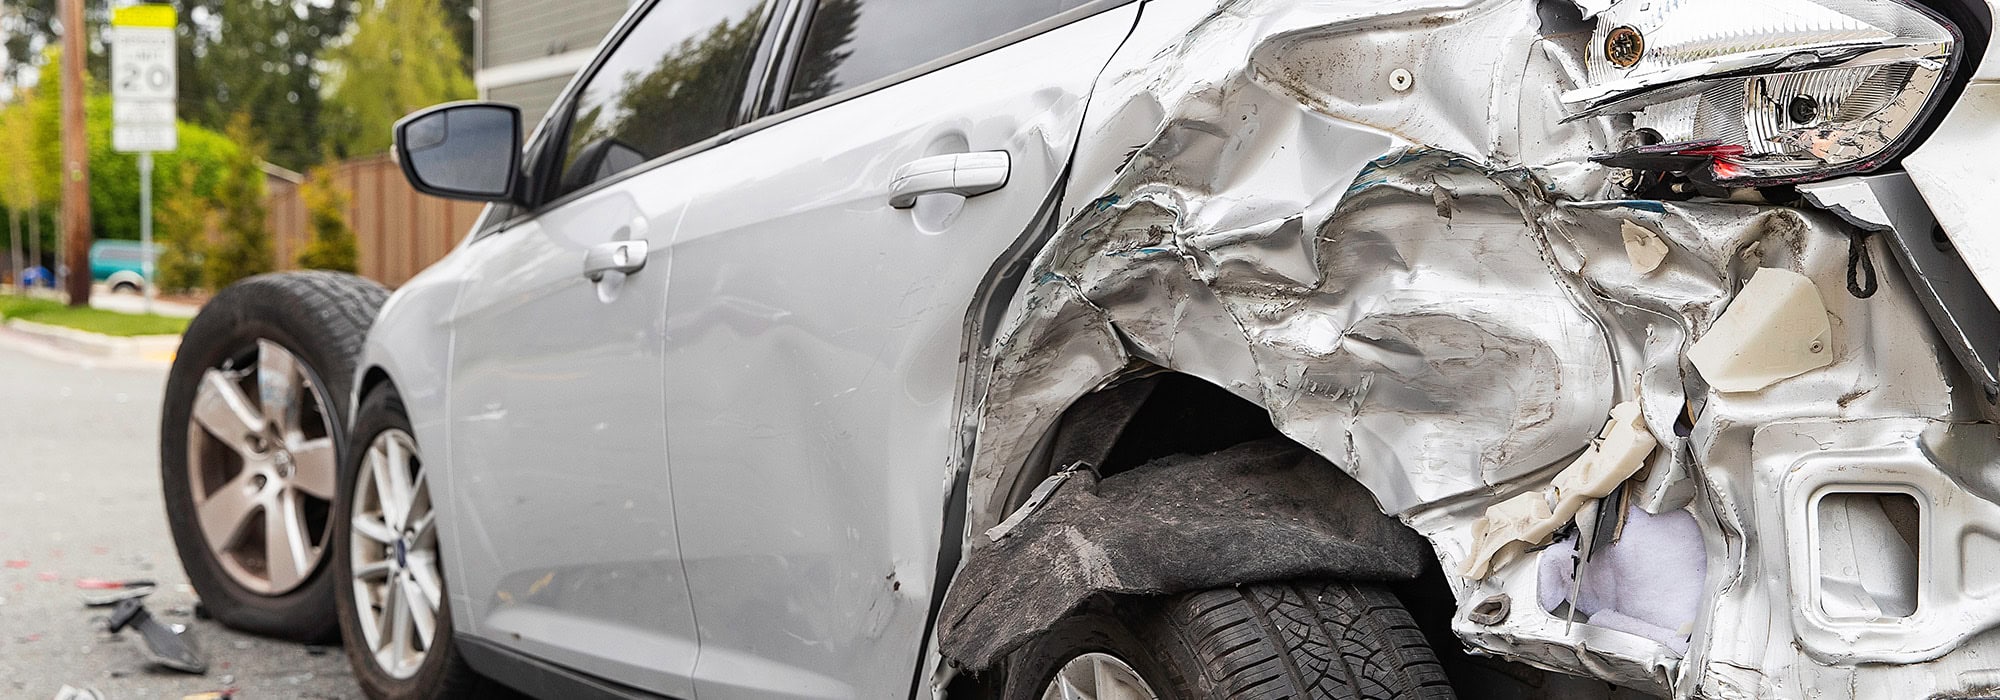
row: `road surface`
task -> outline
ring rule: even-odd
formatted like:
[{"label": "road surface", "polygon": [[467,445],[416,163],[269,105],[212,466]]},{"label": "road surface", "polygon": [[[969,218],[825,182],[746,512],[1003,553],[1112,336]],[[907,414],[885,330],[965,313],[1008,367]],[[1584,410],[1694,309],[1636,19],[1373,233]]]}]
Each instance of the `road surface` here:
[{"label": "road surface", "polygon": [[[169,537],[160,492],[156,444],[165,366],[117,368],[54,360],[0,342],[0,561],[0,697],[38,700],[55,697],[62,685],[96,688],[109,700],[179,697],[237,687],[239,698],[361,698],[339,648],[322,649],[240,635],[191,614],[195,603]],[[211,669],[202,677],[153,668],[144,658],[135,632],[110,635],[102,631],[106,610],[84,608],[76,581],[84,578],[114,580],[149,578],[160,584],[147,606],[161,622],[189,625]]]}]

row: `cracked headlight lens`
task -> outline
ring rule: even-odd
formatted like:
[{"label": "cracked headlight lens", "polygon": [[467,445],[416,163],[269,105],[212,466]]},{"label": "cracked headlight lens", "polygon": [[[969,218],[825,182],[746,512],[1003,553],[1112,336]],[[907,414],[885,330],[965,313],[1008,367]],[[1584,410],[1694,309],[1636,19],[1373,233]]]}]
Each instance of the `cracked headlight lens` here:
[{"label": "cracked headlight lens", "polygon": [[1599,14],[1586,66],[1590,84],[1562,95],[1576,118],[1615,113],[1633,113],[1635,128],[1648,130],[1656,143],[1645,148],[1647,154],[1699,154],[1689,175],[1730,185],[1769,184],[1822,178],[1872,168],[1893,157],[1948,81],[1959,41],[1955,27],[1927,11],[1896,0],[1622,0]]}]

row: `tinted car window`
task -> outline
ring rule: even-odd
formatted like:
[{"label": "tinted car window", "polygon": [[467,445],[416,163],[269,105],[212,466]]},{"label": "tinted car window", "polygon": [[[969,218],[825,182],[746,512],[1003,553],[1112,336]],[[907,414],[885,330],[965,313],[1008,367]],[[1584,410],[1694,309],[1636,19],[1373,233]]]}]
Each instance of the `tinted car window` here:
[{"label": "tinted car window", "polygon": [[726,130],[733,124],[760,36],[765,0],[661,0],[648,11],[609,55],[578,93],[565,125],[562,162],[552,196],[560,196]]},{"label": "tinted car window", "polygon": [[922,64],[1018,29],[1077,5],[1079,0],[818,0],[811,18],[785,103],[797,105]]}]

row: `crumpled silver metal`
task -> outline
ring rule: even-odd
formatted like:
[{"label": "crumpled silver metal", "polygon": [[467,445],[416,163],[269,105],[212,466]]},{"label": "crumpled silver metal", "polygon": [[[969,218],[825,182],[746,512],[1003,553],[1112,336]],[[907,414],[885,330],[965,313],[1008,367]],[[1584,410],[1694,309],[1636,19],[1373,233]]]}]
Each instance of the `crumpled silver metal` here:
[{"label": "crumpled silver metal", "polygon": [[[1897,653],[1826,653],[1800,639],[1852,638],[1863,626],[1796,629],[1789,610],[1808,603],[1784,570],[1808,541],[1760,498],[1769,464],[1792,464],[1814,445],[1767,440],[1760,427],[1802,425],[1829,441],[1922,455],[1964,488],[1959,498],[1992,504],[1986,462],[1920,450],[1924,426],[1983,425],[1991,409],[1962,378],[1880,241],[1865,243],[1881,274],[1880,293],[1862,300],[1845,293],[1851,226],[1829,212],[1757,202],[1626,200],[1591,154],[1611,151],[1629,116],[1564,122],[1560,94],[1579,85],[1590,24],[1559,3],[1235,0],[1209,12],[1154,5],[1098,85],[1057,231],[1037,257],[993,347],[969,484],[967,533],[981,533],[1005,517],[1033,448],[1069,404],[1140,362],[1200,377],[1267,408],[1277,428],[1365,484],[1381,506],[1429,538],[1446,572],[1455,572],[1486,506],[1540,486],[1588,444],[1614,403],[1635,399],[1660,445],[1625,494],[1651,514],[1686,508],[1700,524],[1708,561],[1705,599],[1685,657],[1655,641],[1518,607],[1500,624],[1474,624],[1466,613],[1493,594],[1536,600],[1535,560],[1526,556],[1476,580],[1447,575],[1461,606],[1453,628],[1471,646],[1512,659],[1661,694],[1716,697],[1912,697],[1961,691],[1992,680],[1971,669],[2000,650],[1988,619],[1960,620],[1949,642],[1925,648],[1875,639]],[[1833,363],[1750,394],[1713,393],[1684,356],[1760,266],[1788,269],[1813,279],[1831,315]],[[1632,225],[1657,235],[1669,250],[1654,268],[1628,259],[1623,230]],[[1415,77],[1411,90],[1396,90],[1388,77],[1400,68]]]}]

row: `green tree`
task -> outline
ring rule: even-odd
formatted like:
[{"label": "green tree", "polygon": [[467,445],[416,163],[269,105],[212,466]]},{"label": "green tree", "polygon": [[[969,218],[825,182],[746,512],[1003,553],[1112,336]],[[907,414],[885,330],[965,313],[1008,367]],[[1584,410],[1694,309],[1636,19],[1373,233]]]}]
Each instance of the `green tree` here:
[{"label": "green tree", "polygon": [[161,290],[178,293],[200,288],[203,282],[207,237],[212,201],[197,191],[198,170],[194,162],[182,161],[178,168],[167,171],[174,175],[174,186],[159,196],[156,220],[158,255],[156,261],[155,282]]},{"label": "green tree", "polygon": [[[111,141],[112,101],[99,84],[91,85],[92,93],[86,100],[86,130],[92,175],[90,194],[93,234],[95,238],[136,239],[140,236],[136,155],[114,151]],[[51,208],[60,198],[60,145],[59,82],[54,78],[62,59],[58,52],[49,51],[41,67],[44,74],[37,88],[10,108],[27,112],[33,140],[27,178],[35,183],[39,200]],[[220,133],[182,122],[177,127],[178,148],[155,155],[154,192],[162,196],[177,184],[173,178],[184,162],[194,165],[196,194],[212,201],[226,162],[236,156],[237,147]]]},{"label": "green tree", "polygon": [[[39,188],[30,169],[18,167],[0,167],[0,206],[7,210],[8,240],[7,270],[17,281],[21,270],[25,267],[25,243],[24,218],[40,209]],[[5,109],[0,109],[0,162],[20,163],[31,150],[33,143],[33,127],[28,109],[20,103],[25,96],[18,93]]]},{"label": "green tree", "polygon": [[210,129],[222,130],[236,113],[249,113],[254,130],[268,146],[266,160],[300,171],[317,162],[322,152],[322,83],[319,60],[324,49],[343,34],[352,15],[353,3],[347,0],[320,1],[280,0],[184,0],[174,3],[180,8],[178,73],[180,108],[183,119]]},{"label": "green tree", "polygon": [[[34,60],[46,50],[59,44],[61,33],[59,5],[62,0],[9,0],[0,3],[0,51],[4,51],[7,60],[0,62],[0,77],[11,85],[19,86],[27,72],[35,68]],[[108,0],[85,0],[85,17],[89,35],[85,38],[89,54],[88,69],[93,75],[104,75],[108,70],[108,46],[100,28],[107,26],[110,12]]]},{"label": "green tree", "polygon": [[357,156],[387,151],[392,143],[391,124],[409,112],[441,102],[472,98],[477,92],[465,68],[462,51],[438,0],[363,0],[350,41],[329,51],[332,85],[328,103],[334,124],[328,133],[338,156]]},{"label": "green tree", "polygon": [[209,252],[205,260],[205,281],[210,288],[219,289],[244,278],[271,271],[275,266],[271,238],[266,228],[267,216],[263,201],[265,194],[265,175],[259,164],[258,154],[261,149],[251,130],[251,119],[246,113],[231,119],[225,135],[238,146],[235,155],[227,161],[217,193],[221,239]]},{"label": "green tree", "polygon": [[330,167],[320,166],[313,171],[300,190],[306,208],[311,238],[297,259],[301,268],[330,270],[353,273],[358,271],[358,248],[355,236],[344,215],[348,198]]}]

